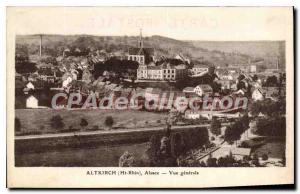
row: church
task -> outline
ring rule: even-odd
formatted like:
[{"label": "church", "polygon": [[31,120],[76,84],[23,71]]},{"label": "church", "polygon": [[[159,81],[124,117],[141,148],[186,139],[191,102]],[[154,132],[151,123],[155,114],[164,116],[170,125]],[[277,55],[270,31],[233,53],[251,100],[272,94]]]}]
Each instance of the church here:
[{"label": "church", "polygon": [[154,48],[145,48],[143,44],[142,30],[140,30],[140,34],[138,47],[133,48],[129,48],[128,55],[128,60],[136,61],[141,65],[149,64],[150,62],[154,61]]}]

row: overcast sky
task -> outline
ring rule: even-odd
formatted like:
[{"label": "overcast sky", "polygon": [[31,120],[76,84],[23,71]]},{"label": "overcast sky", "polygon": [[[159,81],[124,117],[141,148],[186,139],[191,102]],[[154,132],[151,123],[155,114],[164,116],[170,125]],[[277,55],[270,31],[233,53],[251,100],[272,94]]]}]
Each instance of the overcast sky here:
[{"label": "overcast sky", "polygon": [[48,34],[82,34],[105,35],[124,35],[135,36],[139,34],[139,29],[143,28],[143,36],[160,35],[182,40],[284,40],[286,36],[288,26],[291,26],[291,13],[288,8],[261,8],[257,7],[249,8],[230,8],[176,7],[95,7],[85,7],[81,8],[77,7],[55,7],[49,8],[8,8],[8,18],[14,25],[13,27],[16,34],[35,34],[39,33]]}]

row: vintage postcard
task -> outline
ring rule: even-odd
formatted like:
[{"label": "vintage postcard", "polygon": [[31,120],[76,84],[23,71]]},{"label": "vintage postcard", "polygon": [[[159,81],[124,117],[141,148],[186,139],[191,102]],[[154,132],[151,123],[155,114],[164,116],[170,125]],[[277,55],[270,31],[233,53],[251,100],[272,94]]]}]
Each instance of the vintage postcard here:
[{"label": "vintage postcard", "polygon": [[7,187],[15,188],[197,188],[294,184],[294,85],[293,8],[289,7],[7,7]]}]

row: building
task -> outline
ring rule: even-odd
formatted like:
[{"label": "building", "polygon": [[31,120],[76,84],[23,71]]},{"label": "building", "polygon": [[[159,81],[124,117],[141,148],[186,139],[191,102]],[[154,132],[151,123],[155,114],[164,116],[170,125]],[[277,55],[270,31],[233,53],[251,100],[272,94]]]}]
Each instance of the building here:
[{"label": "building", "polygon": [[138,62],[141,65],[147,64],[154,60],[154,49],[152,48],[145,48],[143,44],[142,31],[140,33],[139,46],[136,48],[129,48],[128,53],[127,59],[129,60]]},{"label": "building", "polygon": [[185,65],[183,64],[179,64],[181,65],[174,66],[169,63],[166,62],[161,65],[161,69],[163,70],[162,75],[163,73],[163,80],[173,80],[173,81],[185,78],[187,76],[188,72],[188,71]]},{"label": "building", "polygon": [[184,93],[195,93],[194,89],[196,88],[193,87],[185,87],[183,90]]},{"label": "building", "polygon": [[187,119],[200,119],[200,111],[196,110],[197,111],[192,110],[189,110],[185,111],[185,113],[184,117]]},{"label": "building", "polygon": [[285,96],[285,90],[283,89],[282,88],[280,92],[278,87],[263,87],[264,95],[265,98],[270,99],[274,101],[277,101],[280,95],[283,96]]},{"label": "building", "polygon": [[190,64],[190,59],[189,59],[186,57],[181,53],[177,54],[174,58],[183,61],[181,62],[185,62],[189,64]]},{"label": "building", "polygon": [[187,65],[182,64],[175,66],[175,68],[176,69],[175,72],[176,72],[175,77],[176,75],[175,79],[182,79],[186,78],[188,74],[188,70],[186,66]]},{"label": "building", "polygon": [[29,96],[26,100],[26,108],[38,108],[38,99],[33,96],[32,94],[31,96]]},{"label": "building", "polygon": [[198,65],[194,65],[192,69],[192,73],[195,75],[200,74],[204,72],[208,72],[208,68],[209,70],[208,66],[197,64]]},{"label": "building", "polygon": [[206,94],[211,95],[213,92],[212,87],[210,85],[206,84],[203,84],[196,86],[194,90],[195,93],[200,96],[204,96],[205,94],[208,95]]},{"label": "building", "polygon": [[[242,148],[230,146],[223,146],[217,150],[213,152],[212,151],[211,157],[218,159],[221,157],[225,157],[231,155],[236,159],[239,160],[243,160],[245,156],[246,157],[249,157],[251,152],[251,149],[249,148]],[[207,161],[207,159],[211,156],[207,156],[201,159],[203,161]]]},{"label": "building", "polygon": [[34,90],[35,89],[34,85],[30,82],[29,81],[26,85],[26,88]]},{"label": "building", "polygon": [[221,88],[224,89],[229,89],[230,90],[231,89],[233,84],[234,84],[234,81],[229,79],[230,80],[226,79],[221,79],[223,80],[217,80],[217,83],[221,84]]},{"label": "building", "polygon": [[255,88],[252,93],[252,99],[255,101],[259,101],[264,99],[264,95],[262,89],[258,88]]},{"label": "building", "polygon": [[148,66],[147,69],[147,79],[156,80],[162,80],[163,78],[163,71],[160,66]]},{"label": "building", "polygon": [[166,80],[176,80],[176,69],[169,63],[166,62],[162,64],[161,67],[163,70],[163,79]]},{"label": "building", "polygon": [[188,71],[185,65],[183,64],[175,66],[173,66],[169,63],[166,62],[159,66],[148,65],[148,66],[144,64],[143,65],[139,65],[139,67],[137,70],[137,79],[157,80],[163,80],[174,81],[180,79],[182,79],[186,77],[188,73]]},{"label": "building", "polygon": [[256,73],[257,71],[256,65],[251,65],[250,68],[250,73]]}]

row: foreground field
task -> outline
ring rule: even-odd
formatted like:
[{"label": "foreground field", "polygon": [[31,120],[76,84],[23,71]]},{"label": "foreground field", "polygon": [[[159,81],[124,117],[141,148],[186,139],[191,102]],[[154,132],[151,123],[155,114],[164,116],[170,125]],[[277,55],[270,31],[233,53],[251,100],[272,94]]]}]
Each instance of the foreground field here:
[{"label": "foreground field", "polygon": [[[98,130],[105,130],[109,129],[105,125],[105,120],[107,116],[112,116],[114,123],[112,129],[125,128],[130,129],[134,128],[149,127],[161,126],[165,123],[166,113],[158,113],[148,112],[129,110],[124,111],[106,110],[64,110],[42,109],[15,109],[15,117],[19,119],[21,123],[21,131],[16,133],[18,135],[34,134],[53,133],[58,133],[66,130],[70,128],[82,131],[98,128]],[[51,126],[51,118],[56,115],[60,115],[64,124],[64,128],[60,129],[53,129]],[[85,127],[80,126],[81,119],[85,119],[89,124]]]}]

